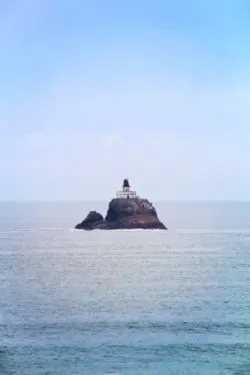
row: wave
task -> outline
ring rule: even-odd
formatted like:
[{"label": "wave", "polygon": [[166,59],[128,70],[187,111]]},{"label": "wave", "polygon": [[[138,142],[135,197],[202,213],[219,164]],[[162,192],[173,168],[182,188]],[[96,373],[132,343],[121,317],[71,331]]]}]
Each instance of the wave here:
[{"label": "wave", "polygon": [[42,227],[40,228],[24,228],[6,229],[2,229],[1,228],[0,233],[11,233],[28,232],[40,232],[55,231],[60,232],[68,230],[64,228],[46,227]]},{"label": "wave", "polygon": [[110,230],[100,229],[96,229],[91,231],[81,230],[73,228],[69,228],[49,227],[41,227],[39,228],[24,228],[4,229],[0,229],[0,234],[3,233],[8,233],[29,232],[46,232],[50,231],[63,232],[67,231],[81,233],[85,233],[94,232],[92,233],[100,232],[104,232],[102,233],[108,232],[108,233],[112,232],[116,233],[131,232],[150,232],[154,233],[157,232],[162,233],[163,231],[159,229],[116,229]]},{"label": "wave", "polygon": [[96,229],[88,231],[89,230],[75,229],[70,229],[70,231],[77,232],[85,232],[83,233],[90,232],[101,232],[105,233],[106,232],[110,233],[112,232],[116,233],[131,232],[150,232],[154,233],[156,232],[161,233],[165,232],[165,233],[167,232],[160,229],[143,229],[139,228],[137,229]]}]

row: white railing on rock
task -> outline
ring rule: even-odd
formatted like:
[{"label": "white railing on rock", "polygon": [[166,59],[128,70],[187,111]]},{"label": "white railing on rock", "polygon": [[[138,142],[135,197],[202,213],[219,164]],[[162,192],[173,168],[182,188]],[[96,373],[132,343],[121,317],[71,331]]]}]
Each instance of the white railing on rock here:
[{"label": "white railing on rock", "polygon": [[116,194],[116,198],[121,199],[133,199],[137,198],[137,195],[135,191],[130,191],[131,190],[127,191],[118,191]]}]

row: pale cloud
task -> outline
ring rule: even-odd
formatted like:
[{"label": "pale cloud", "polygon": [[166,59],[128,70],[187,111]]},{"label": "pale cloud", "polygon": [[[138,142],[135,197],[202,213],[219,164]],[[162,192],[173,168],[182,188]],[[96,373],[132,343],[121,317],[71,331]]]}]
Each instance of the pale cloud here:
[{"label": "pale cloud", "polygon": [[28,134],[21,138],[21,141],[22,145],[26,146],[30,146],[35,147],[39,146],[44,143],[45,139],[45,136],[43,132],[36,131],[38,132],[33,132]]},{"label": "pale cloud", "polygon": [[[192,84],[175,87],[170,86],[156,92],[149,87],[141,92],[136,88],[130,92],[121,92],[110,100],[111,93],[87,95],[78,82],[74,91],[74,80],[68,85],[67,75],[63,80],[55,83],[54,88],[33,100],[21,117],[29,127],[37,130],[22,137],[22,149],[17,156],[18,171],[28,192],[31,179],[38,187],[34,190],[38,192],[46,180],[54,186],[63,186],[59,193],[66,199],[73,195],[75,199],[81,199],[82,193],[87,199],[104,198],[110,195],[110,190],[118,188],[122,178],[127,175],[146,196],[146,189],[152,189],[156,197],[174,199],[205,195],[214,183],[218,186],[218,194],[223,194],[223,180],[233,181],[232,175],[239,176],[242,168],[249,163],[248,147],[250,136],[248,126],[250,119],[250,112],[246,97],[249,92],[248,88],[238,85],[230,87],[211,87],[205,91]],[[239,137],[239,128],[244,129],[244,136]],[[102,190],[97,190],[104,180],[106,185]],[[112,131],[116,124],[117,130]],[[60,95],[56,95],[59,89]]]},{"label": "pale cloud", "polygon": [[[5,148],[5,138],[1,138],[1,165],[22,187],[23,197],[70,199],[106,199],[118,188],[123,177],[128,177],[139,192],[154,199],[185,199],[229,196],[237,184],[247,186],[245,173],[250,162],[249,148],[250,140],[250,129],[249,82],[235,78],[197,80],[195,69],[203,77],[214,68],[212,57],[208,61],[206,52],[195,66],[196,49],[188,56],[184,56],[182,41],[174,36],[170,48],[159,46],[160,50],[167,49],[170,57],[162,61],[168,64],[157,71],[157,64],[161,65],[161,52],[142,56],[140,61],[135,61],[133,56],[124,57],[124,65],[119,61],[123,59],[116,51],[104,50],[89,57],[91,67],[85,64],[83,56],[69,56],[67,62],[59,63],[56,72],[47,84],[27,95],[22,104],[13,109],[8,115],[8,121],[2,117],[0,123],[16,132]],[[0,41],[18,38],[30,25],[26,21],[39,11],[42,2],[29,1],[25,3],[16,1],[5,22],[0,27]],[[109,67],[110,62],[117,67],[118,74]],[[191,41],[184,50],[186,54],[192,46]],[[176,49],[180,55],[174,62]],[[111,60],[117,56],[117,61]]]},{"label": "pale cloud", "polygon": [[101,146],[108,147],[110,147],[116,145],[121,140],[121,136],[119,132],[113,132],[109,134],[108,134],[101,139]]},{"label": "pale cloud", "polygon": [[112,96],[108,89],[97,92],[89,93],[88,88],[81,84],[81,79],[76,82],[74,78],[64,73],[51,84],[47,91],[45,90],[27,102],[26,106],[21,109],[12,120],[13,123],[18,123],[31,131],[43,131],[58,132],[61,137],[82,137],[82,143],[93,131],[100,140],[100,144],[108,146],[120,142],[121,132],[125,129],[135,138],[144,134],[157,134],[165,129],[167,133],[177,134],[188,137],[194,133],[196,137],[223,133],[225,137],[243,129],[249,134],[250,109],[248,102],[250,91],[248,84],[235,84],[227,85],[222,83],[215,86],[211,85],[205,89],[199,87],[192,81],[184,82],[176,87],[174,83],[170,81],[168,85],[159,85],[159,87],[153,87],[148,84],[141,88],[137,86],[137,82]]}]

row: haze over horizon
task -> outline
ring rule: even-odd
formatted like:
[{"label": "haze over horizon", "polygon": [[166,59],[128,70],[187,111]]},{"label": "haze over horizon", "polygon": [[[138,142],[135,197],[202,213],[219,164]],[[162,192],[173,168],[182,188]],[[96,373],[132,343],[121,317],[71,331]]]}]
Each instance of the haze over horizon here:
[{"label": "haze over horizon", "polygon": [[250,34],[250,3],[246,1],[227,0],[204,2],[194,0],[165,1],[129,0],[122,2],[113,1],[49,0],[7,0],[0,3],[1,82],[0,91],[0,175],[1,181],[0,200],[107,200],[119,189],[123,178],[128,177],[132,186],[139,194],[155,201],[172,200],[250,200],[250,178],[248,172],[250,161],[250,105],[250,52],[248,46]]}]

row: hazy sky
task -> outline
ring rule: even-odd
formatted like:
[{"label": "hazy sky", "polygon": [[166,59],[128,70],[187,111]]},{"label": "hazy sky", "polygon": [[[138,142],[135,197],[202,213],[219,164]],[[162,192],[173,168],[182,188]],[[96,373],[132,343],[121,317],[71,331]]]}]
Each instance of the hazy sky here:
[{"label": "hazy sky", "polygon": [[71,0],[1,0],[0,5],[0,131],[0,199],[67,199],[98,200],[109,199],[120,186],[123,177],[128,177],[139,194],[153,200],[172,199],[250,199],[250,47],[250,4],[249,0]]}]

